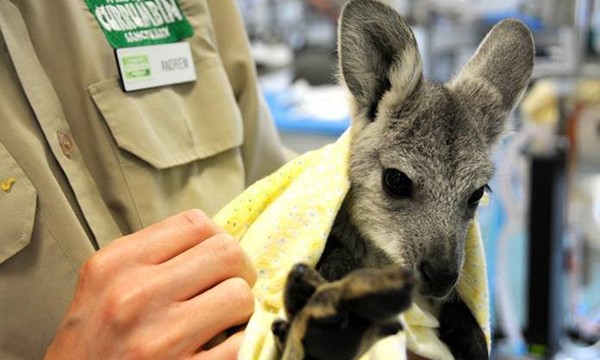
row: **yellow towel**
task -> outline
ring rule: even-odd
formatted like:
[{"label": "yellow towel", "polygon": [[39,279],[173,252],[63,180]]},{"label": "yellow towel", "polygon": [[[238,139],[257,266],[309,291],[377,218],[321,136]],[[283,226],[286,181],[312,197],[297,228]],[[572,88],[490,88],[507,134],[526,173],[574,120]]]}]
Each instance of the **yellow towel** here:
[{"label": "yellow towel", "polygon": [[[276,358],[275,345],[270,330],[272,321],[283,314],[283,289],[289,271],[293,265],[300,261],[315,266],[323,251],[329,233],[337,213],[350,186],[348,175],[350,140],[350,131],[347,131],[337,142],[301,156],[285,165],[278,171],[253,185],[219,212],[214,218],[217,223],[241,241],[241,245],[249,255],[258,271],[258,279],[253,289],[256,301],[254,314],[250,320],[238,358],[244,360],[271,360]],[[365,355],[364,359],[401,359],[405,350],[400,345],[404,339],[411,351],[434,360],[454,359],[448,349],[436,336],[436,329],[439,325],[435,317],[414,305],[400,317],[407,330],[403,334],[380,341],[369,354]],[[466,261],[458,285],[458,291],[483,328],[489,345],[490,339],[488,312],[488,299],[485,260],[479,231],[475,221],[468,234]]]}]

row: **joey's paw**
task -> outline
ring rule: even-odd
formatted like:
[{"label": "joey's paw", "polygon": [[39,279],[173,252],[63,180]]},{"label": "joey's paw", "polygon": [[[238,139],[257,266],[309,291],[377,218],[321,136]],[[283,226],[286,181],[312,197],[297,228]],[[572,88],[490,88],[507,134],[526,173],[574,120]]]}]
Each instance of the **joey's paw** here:
[{"label": "joey's paw", "polygon": [[413,273],[397,266],[375,269],[360,269],[337,281],[331,283],[324,281],[314,269],[298,264],[290,273],[284,295],[284,301],[289,323],[281,320],[276,321],[272,328],[283,353],[283,359],[354,359],[369,349],[374,342],[386,336],[392,335],[402,329],[396,316],[410,306],[415,280]]},{"label": "joey's paw", "polygon": [[343,299],[352,312],[371,321],[383,321],[393,316],[397,315],[409,307],[412,301],[412,294],[416,283],[416,279],[412,271],[395,265],[376,269],[375,268],[358,270],[351,273],[341,280],[341,285],[344,289]]}]

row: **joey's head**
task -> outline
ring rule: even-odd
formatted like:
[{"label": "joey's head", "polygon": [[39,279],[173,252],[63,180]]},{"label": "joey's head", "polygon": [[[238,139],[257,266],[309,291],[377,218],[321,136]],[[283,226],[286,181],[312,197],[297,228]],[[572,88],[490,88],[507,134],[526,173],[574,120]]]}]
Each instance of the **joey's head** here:
[{"label": "joey's head", "polygon": [[421,58],[412,32],[403,18],[391,8],[374,0],[351,0],[343,9],[339,30],[339,50],[342,81],[350,91],[353,115],[350,177],[352,185],[344,206],[352,223],[365,241],[365,261],[372,267],[395,261],[420,273],[420,294],[440,298],[445,297],[455,285],[464,262],[466,235],[482,196],[493,173],[491,151],[505,127],[508,115],[526,88],[533,66],[533,42],[529,30],[517,20],[506,20],[496,25],[485,38],[475,54],[455,78],[444,84],[429,82],[423,78]]}]

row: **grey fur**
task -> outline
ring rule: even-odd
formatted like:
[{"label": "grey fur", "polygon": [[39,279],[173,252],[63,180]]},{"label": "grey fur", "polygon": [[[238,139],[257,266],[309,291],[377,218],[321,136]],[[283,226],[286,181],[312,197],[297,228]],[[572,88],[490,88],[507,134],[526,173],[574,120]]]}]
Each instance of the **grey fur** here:
[{"label": "grey fur", "polygon": [[[493,175],[492,150],[506,126],[506,119],[527,86],[533,67],[533,42],[529,30],[517,20],[506,20],[496,25],[484,40],[473,57],[456,77],[446,84],[431,83],[423,78],[421,61],[413,34],[404,19],[392,9],[375,0],[350,0],[341,14],[339,38],[340,67],[342,80],[351,94],[352,122],[352,137],[349,174],[351,187],[333,226],[326,248],[317,268],[325,280],[336,282],[318,286],[336,287],[337,282],[358,269],[400,266],[421,275],[417,282],[417,300],[437,313],[441,321],[440,335],[457,359],[485,359],[488,355],[483,332],[453,288],[464,262],[466,235],[476,212],[476,203],[469,205],[470,197],[485,186]],[[382,178],[386,169],[402,171],[412,182],[411,196],[393,197],[384,189]],[[284,334],[296,344],[302,344],[304,332]],[[435,266],[436,274],[427,281],[423,264]],[[313,316],[315,310],[294,309],[295,317]],[[434,291],[431,284],[442,280],[449,285]],[[339,308],[344,301],[326,303],[323,308]],[[296,304],[293,293],[286,292],[290,304]]]},{"label": "grey fur", "polygon": [[[428,259],[460,270],[464,259],[464,248],[466,233],[474,215],[474,209],[467,206],[468,199],[475,190],[487,184],[493,173],[491,150],[506,125],[506,118],[525,89],[533,68],[533,43],[529,30],[517,20],[505,20],[493,28],[460,74],[447,84],[432,83],[422,78],[417,47],[409,27],[399,15],[388,7],[374,0],[354,0],[347,4],[342,14],[340,30],[340,65],[344,81],[352,94],[353,117],[350,173],[351,187],[332,233],[368,267],[393,262],[415,270],[421,260]],[[414,195],[407,199],[391,198],[382,188],[382,172],[388,168],[399,169],[414,182]],[[391,85],[383,94],[362,91],[372,80],[373,68],[380,72],[377,83],[385,83],[382,77],[387,77]],[[378,104],[374,121],[368,118],[368,104]],[[394,58],[393,62],[382,62],[380,58]],[[373,32],[377,32],[377,41],[373,42]],[[412,76],[405,75],[416,70]]]},{"label": "grey fur", "polygon": [[[381,98],[392,86],[396,88],[395,95],[400,96],[399,100],[408,95],[420,80],[422,66],[413,34],[405,20],[394,10],[379,3],[368,1],[354,1],[349,3],[344,7],[339,26],[339,39],[340,67],[343,78],[363,115],[373,120],[378,102]],[[398,26],[388,26],[393,23]]]}]

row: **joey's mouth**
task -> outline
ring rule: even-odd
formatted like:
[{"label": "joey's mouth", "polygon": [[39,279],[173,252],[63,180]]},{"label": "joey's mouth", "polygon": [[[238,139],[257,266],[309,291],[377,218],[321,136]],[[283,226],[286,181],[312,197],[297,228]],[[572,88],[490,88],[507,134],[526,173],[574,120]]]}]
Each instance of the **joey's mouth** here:
[{"label": "joey's mouth", "polygon": [[432,288],[425,284],[421,281],[418,281],[418,285],[417,287],[419,294],[426,298],[430,298],[434,299],[439,300],[445,299],[451,292],[455,286],[445,289],[438,289]]}]

